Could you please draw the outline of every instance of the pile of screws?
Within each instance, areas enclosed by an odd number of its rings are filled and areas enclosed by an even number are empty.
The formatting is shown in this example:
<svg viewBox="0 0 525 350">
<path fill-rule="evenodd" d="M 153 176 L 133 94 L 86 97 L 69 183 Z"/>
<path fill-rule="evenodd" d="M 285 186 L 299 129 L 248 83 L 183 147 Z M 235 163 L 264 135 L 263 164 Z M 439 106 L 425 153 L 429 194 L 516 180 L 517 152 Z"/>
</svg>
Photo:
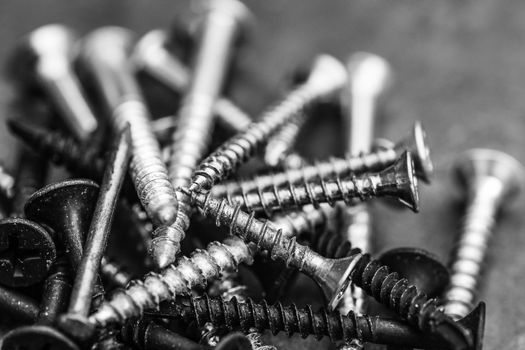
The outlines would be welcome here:
<svg viewBox="0 0 525 350">
<path fill-rule="evenodd" d="M 330 55 L 318 55 L 308 72 L 300 71 L 288 92 L 254 119 L 221 94 L 234 53 L 250 13 L 238 0 L 214 0 L 201 9 L 195 32 L 153 30 L 136 42 L 130 30 L 117 27 L 98 28 L 79 41 L 72 30 L 62 25 L 47 25 L 27 34 L 15 51 L 9 71 L 18 92 L 7 127 L 21 142 L 15 177 L 0 168 L 0 192 L 3 202 L 0 225 L 0 307 L 9 320 L 9 331 L 3 336 L 2 349 L 140 348 L 150 350 L 185 349 L 276 349 L 264 332 L 327 338 L 340 349 L 364 349 L 366 343 L 385 344 L 390 348 L 481 349 L 484 329 L 485 304 L 475 305 L 483 261 L 498 211 L 520 188 L 524 178 L 522 166 L 510 156 L 495 150 L 474 149 L 459 157 L 454 170 L 465 190 L 467 214 L 455 249 L 448 269 L 431 254 L 418 248 L 393 249 L 376 258 L 369 256 L 372 219 L 368 201 L 386 197 L 415 212 L 419 211 L 418 180 L 430 184 L 433 170 L 423 126 L 417 120 L 406 136 L 395 142 L 374 139 L 374 119 L 382 97 L 392 82 L 391 67 L 385 59 L 369 53 L 351 54 L 346 66 Z M 347 157 L 313 161 L 300 155 L 294 147 L 303 128 L 324 106 L 342 114 L 348 134 Z M 176 116 L 152 119 L 139 75 L 155 78 L 181 98 Z M 313 310 L 318 301 L 300 307 L 283 301 L 299 270 L 311 278 L 323 292 L 323 308 Z M 64 167 L 74 178 L 45 186 L 49 162 Z M 191 56 L 191 71 L 174 55 L 173 45 Z M 232 180 L 241 166 L 246 173 L 255 167 L 264 172 Z M 228 230 L 210 230 L 209 219 Z M 238 267 L 255 263 L 264 269 Z M 213 150 L 212 138 L 223 144 Z M 257 166 L 243 166 L 249 160 Z"/>
</svg>

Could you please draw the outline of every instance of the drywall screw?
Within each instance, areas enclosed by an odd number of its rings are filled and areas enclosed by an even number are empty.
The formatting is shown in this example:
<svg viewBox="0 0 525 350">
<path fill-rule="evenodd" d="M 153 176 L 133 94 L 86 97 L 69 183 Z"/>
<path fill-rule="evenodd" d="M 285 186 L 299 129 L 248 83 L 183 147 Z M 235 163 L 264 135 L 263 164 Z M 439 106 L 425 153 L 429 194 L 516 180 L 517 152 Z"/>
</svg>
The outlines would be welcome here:
<svg viewBox="0 0 525 350">
<path fill-rule="evenodd" d="M 57 24 L 51 24 L 38 28 L 27 35 L 18 48 L 12 60 L 16 72 L 21 74 L 13 74 L 16 79 L 25 78 L 27 83 L 39 85 L 57 107 L 66 125 L 77 139 L 81 141 L 87 141 L 97 128 L 98 123 L 82 91 L 79 81 L 75 74 L 72 62 L 74 58 L 76 36 L 70 28 Z"/>
<path fill-rule="evenodd" d="M 336 173 L 334 179 L 319 178 L 317 182 L 304 182 L 300 184 L 289 184 L 285 187 L 262 189 L 248 193 L 243 192 L 235 197 L 227 197 L 229 204 L 240 204 L 241 208 L 251 211 L 264 211 L 268 216 L 277 210 L 287 210 L 291 208 L 299 208 L 304 205 L 312 203 L 315 207 L 324 202 L 334 206 L 336 201 L 343 201 L 347 204 L 353 204 L 355 199 L 366 200 L 374 197 L 391 196 L 414 211 L 418 212 L 419 206 L 417 180 L 414 174 L 411 153 L 405 152 L 396 162 L 388 168 L 378 173 L 369 173 L 357 177 L 353 176 L 348 179 L 343 179 Z"/>
<path fill-rule="evenodd" d="M 11 317 L 24 324 L 32 324 L 37 318 L 39 310 L 36 301 L 16 291 L 0 286 L 0 309 L 4 315 Z"/>
<path fill-rule="evenodd" d="M 7 199 L 11 199 L 13 196 L 14 187 L 15 181 L 12 175 L 7 171 L 3 165 L 0 165 L 0 194 L 6 198 Z"/>
<path fill-rule="evenodd" d="M 131 154 L 130 128 L 126 127 L 120 134 L 111 153 L 101 186 L 91 222 L 85 241 L 84 249 L 80 263 L 77 269 L 69 306 L 67 313 L 61 316 L 58 321 L 61 328 L 66 329 L 68 334 L 83 340 L 92 334 L 92 328 L 87 319 L 91 305 L 91 298 L 98 276 L 98 272 L 106 245 L 119 193 L 124 180 Z"/>
<path fill-rule="evenodd" d="M 220 297 L 212 298 L 205 296 L 189 299 L 189 306 L 183 302 L 177 302 L 163 303 L 159 312 L 151 312 L 150 316 L 155 317 L 183 319 L 186 323 L 193 322 L 200 326 L 208 322 L 224 327 L 229 330 L 239 330 L 248 331 L 251 327 L 260 331 L 269 330 L 274 336 L 283 330 L 288 336 L 299 333 L 303 339 L 312 334 L 318 341 L 327 335 L 333 342 L 358 338 L 380 344 L 410 345 L 419 348 L 441 348 L 446 347 L 444 342 L 419 332 L 405 323 L 397 320 L 376 316 L 358 315 L 352 312 L 344 315 L 336 311 L 329 312 L 322 308 L 315 312 L 309 304 L 300 310 L 295 304 L 284 305 L 280 303 L 270 306 L 264 301 L 257 303 L 250 299 L 240 302 L 234 297 L 229 302 Z"/>
<path fill-rule="evenodd" d="M 189 293 L 192 287 L 204 286 L 208 280 L 218 278 L 224 271 L 235 270 L 240 263 L 251 264 L 253 251 L 249 246 L 240 239 L 234 237 L 226 239 L 224 243 L 214 242 L 208 244 L 206 250 L 198 249 L 193 252 L 190 257 L 180 257 L 176 264 L 171 265 L 157 273 L 150 273 L 145 276 L 143 281 L 137 280 L 131 282 L 125 290 L 116 291 L 110 300 L 106 301 L 89 319 L 91 323 L 103 327 L 109 324 L 117 322 L 121 323 L 133 317 L 140 316 L 145 309 L 156 308 L 163 301 L 173 298 L 177 295 Z"/>
<path fill-rule="evenodd" d="M 489 242 L 494 230 L 496 213 L 505 205 L 521 190 L 525 175 L 525 171 L 519 162 L 505 153 L 489 149 L 471 149 L 457 159 L 454 170 L 459 181 L 464 188 L 467 201 L 466 215 L 456 249 L 452 254 L 450 263 L 451 275 L 451 281 L 443 296 L 443 305 L 446 313 L 457 319 L 463 317 L 470 312 L 477 295 L 478 285 L 482 276 L 482 264 L 486 256 Z"/>
<path fill-rule="evenodd" d="M 132 60 L 136 69 L 144 71 L 155 78 L 174 91 L 180 93 L 184 92 L 190 84 L 191 74 L 188 68 L 170 52 L 165 46 L 168 39 L 165 31 L 158 29 L 149 32 L 142 37 L 136 45 L 132 56 Z M 229 129 L 236 132 L 242 131 L 248 127 L 252 121 L 248 115 L 228 99 L 222 97 L 218 97 L 214 106 L 214 110 L 220 123 Z M 161 129 L 173 128 L 175 120 L 172 116 L 152 122 L 155 124 L 162 124 L 165 126 Z"/>
<path fill-rule="evenodd" d="M 264 157 L 265 163 L 272 167 L 276 167 L 283 164 L 285 168 L 297 168 L 301 166 L 305 163 L 301 156 L 294 152 L 292 152 L 293 147 L 301 129 L 307 120 L 308 113 L 300 113 L 288 123 L 281 127 L 269 140 L 265 148 Z"/>
<path fill-rule="evenodd" d="M 139 86 L 133 75 L 133 71 L 128 57 L 132 46 L 132 33 L 120 27 L 106 27 L 97 29 L 85 38 L 81 53 L 82 61 L 94 76 L 99 87 L 106 106 L 111 116 L 111 120 L 114 131 L 121 132 L 129 122 L 131 131 L 132 153 L 130 171 L 138 196 L 148 215 L 156 226 L 171 224 L 175 219 L 177 212 L 177 201 L 175 195 L 175 191 L 168 178 L 166 165 L 162 162 L 160 148 L 150 127 L 150 116 L 142 96 Z"/>
<path fill-rule="evenodd" d="M 52 326 L 59 313 L 67 307 L 67 303 L 71 287 L 70 280 L 70 271 L 65 259 L 59 257 L 54 264 L 50 274 L 45 282 L 42 300 L 36 324 L 28 326 L 23 326 L 15 329 L 6 334 L 3 338 L 2 347 L 3 350 L 14 350 L 23 348 L 28 349 L 53 349 L 78 350 L 79 348 L 75 343 Z"/>
<path fill-rule="evenodd" d="M 209 145 L 214 118 L 214 106 L 223 85 L 234 45 L 242 25 L 246 22 L 249 13 L 242 3 L 236 0 L 222 0 L 209 3 L 209 7 L 205 13 L 202 25 L 202 32 L 195 55 L 193 73 L 178 112 L 177 127 L 172 136 L 172 144 L 168 170 L 170 181 L 175 188 L 189 185 L 193 172 L 205 154 Z M 189 226 L 189 217 L 191 210 L 188 197 L 178 190 L 176 197 L 179 207 L 179 212 L 175 221 L 171 227 L 162 227 L 154 232 L 149 252 L 158 268 L 163 268 L 174 262 L 176 255 L 180 249 L 180 242 L 185 238 L 185 232 Z"/>
<path fill-rule="evenodd" d="M 317 282 L 329 302 L 330 309 L 335 309 L 344 293 L 350 282 L 363 289 L 368 295 L 373 296 L 376 300 L 390 308 L 418 329 L 438 336 L 456 349 L 464 349 L 471 345 L 472 340 L 468 331 L 463 327 L 457 324 L 440 310 L 435 300 L 429 299 L 414 286 L 409 284 L 405 279 L 399 279 L 396 273 L 390 273 L 387 267 L 372 259 L 369 254 L 357 253 L 349 257 L 338 259 L 330 259 L 324 258 L 307 247 L 297 243 L 295 238 L 290 239 L 283 237 L 282 231 L 267 222 L 263 222 L 242 211 L 238 205 L 234 207 L 228 204 L 226 200 L 215 199 L 206 194 L 193 192 L 191 196 L 193 203 L 200 208 L 204 215 L 213 217 L 218 226 L 224 225 L 230 228 L 230 233 L 240 237 L 247 242 L 252 242 L 256 244 L 258 250 L 268 250 L 272 259 L 285 262 L 286 266 L 292 266 L 305 273 Z"/>
<path fill-rule="evenodd" d="M 106 282 L 112 286 L 119 288 L 125 288 L 128 283 L 132 280 L 132 276 L 128 272 L 124 270 L 122 266 L 104 256 L 101 261 L 100 272 L 101 276 Z"/>
<path fill-rule="evenodd" d="M 245 161 L 274 133 L 281 127 L 318 100 L 332 95 L 340 91 L 346 81 L 346 72 L 343 65 L 333 57 L 326 55 L 320 55 L 316 59 L 306 82 L 298 86 L 285 96 L 280 102 L 266 110 L 260 117 L 257 122 L 253 122 L 245 131 L 236 135 L 226 142 L 203 161 L 195 171 L 190 188 L 193 191 L 209 190 L 215 184 L 233 172 L 241 163 Z"/>
<path fill-rule="evenodd" d="M 320 178 L 327 178 L 338 172 L 341 176 L 355 175 L 367 172 L 381 170 L 395 162 L 404 151 L 409 150 L 413 156 L 414 168 L 419 179 L 427 182 L 432 173 L 433 169 L 429 154 L 425 133 L 420 123 L 416 122 L 409 136 L 398 143 L 395 148 L 383 149 L 373 153 L 345 159 L 334 158 L 325 162 L 318 162 L 313 165 L 308 165 L 295 169 L 289 169 L 283 172 L 267 175 L 257 176 L 251 179 L 234 182 L 226 182 L 215 185 L 211 191 L 213 196 L 218 197 L 233 196 L 243 191 L 250 192 L 259 189 L 263 189 L 271 187 L 281 187 L 290 183 L 292 184 L 307 181 L 315 181 Z"/>
</svg>

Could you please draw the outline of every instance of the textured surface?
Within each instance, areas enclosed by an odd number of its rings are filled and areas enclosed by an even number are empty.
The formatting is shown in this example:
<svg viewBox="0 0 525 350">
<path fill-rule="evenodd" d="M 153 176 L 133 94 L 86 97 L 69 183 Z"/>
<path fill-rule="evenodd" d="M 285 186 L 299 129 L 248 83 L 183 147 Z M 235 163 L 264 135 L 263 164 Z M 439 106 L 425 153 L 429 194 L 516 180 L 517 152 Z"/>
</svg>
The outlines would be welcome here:
<svg viewBox="0 0 525 350">
<path fill-rule="evenodd" d="M 239 79 L 232 83 L 232 99 L 251 113 L 260 112 L 282 89 L 283 78 L 297 62 L 307 62 L 316 52 L 325 51 L 343 59 L 354 50 L 367 50 L 385 56 L 394 66 L 396 81 L 393 92 L 386 98 L 384 112 L 378 123 L 379 134 L 395 139 L 409 129 L 413 119 L 420 118 L 427 129 L 437 170 L 432 186 L 421 188 L 421 214 L 397 211 L 380 204 L 374 206 L 375 252 L 391 247 L 413 245 L 428 249 L 446 260 L 460 223 L 461 208 L 457 205 L 450 175 L 451 160 L 459 151 L 478 146 L 499 148 L 525 162 L 525 98 L 525 47 L 522 40 L 525 29 L 525 2 L 518 0 L 439 1 L 423 0 L 417 2 L 402 0 L 316 1 L 312 0 L 268 1 L 250 0 L 248 4 L 257 20 L 249 42 L 238 61 Z M 0 3 L 0 60 L 2 64 L 17 37 L 39 25 L 57 21 L 74 26 L 82 34 L 99 25 L 114 24 L 127 26 L 142 34 L 148 29 L 168 25 L 174 17 L 184 18 L 189 2 L 124 0 L 104 1 L 7 1 Z M 481 295 L 487 302 L 486 348 L 503 347 L 525 328 L 525 305 L 521 302 L 522 288 L 525 283 L 525 258 L 522 253 L 525 243 L 523 211 L 525 200 L 523 195 L 504 215 L 489 255 L 489 266 Z M 313 138 L 305 134 L 300 138 L 312 141 L 300 150 L 314 150 L 322 157 L 341 145 L 335 137 Z M 0 159 L 6 160 L 11 170 L 14 160 L 11 156 L 13 141 L 4 127 L 0 127 Z M 317 133 L 340 132 L 332 118 L 325 116 L 325 124 L 317 125 L 323 118 L 312 121 Z M 6 104 L 11 94 L 3 79 L 0 83 L 0 117 L 6 117 Z M 300 347 L 304 342 L 298 339 L 296 343 Z"/>
</svg>

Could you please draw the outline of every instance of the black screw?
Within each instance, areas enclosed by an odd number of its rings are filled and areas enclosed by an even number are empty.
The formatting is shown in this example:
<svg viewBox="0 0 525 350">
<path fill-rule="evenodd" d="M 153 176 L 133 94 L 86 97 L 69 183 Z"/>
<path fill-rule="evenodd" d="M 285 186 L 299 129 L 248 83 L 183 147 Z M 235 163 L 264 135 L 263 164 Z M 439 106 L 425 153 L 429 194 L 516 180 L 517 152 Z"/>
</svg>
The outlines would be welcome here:
<svg viewBox="0 0 525 350">
<path fill-rule="evenodd" d="M 55 263 L 50 274 L 45 283 L 42 302 L 36 325 L 18 327 L 5 335 L 2 345 L 2 350 L 43 350 L 47 349 L 68 350 L 79 350 L 76 344 L 52 326 L 58 314 L 66 308 L 71 288 L 69 267 L 65 258 L 58 258 Z"/>
<path fill-rule="evenodd" d="M 61 328 L 65 329 L 76 338 L 84 339 L 92 335 L 93 329 L 87 319 L 91 304 L 91 298 L 106 245 L 118 197 L 127 169 L 131 154 L 130 135 L 129 127 L 126 127 L 120 135 L 109 159 L 89 230 L 87 234 L 84 252 L 78 268 L 67 314 L 60 317 L 59 322 Z"/>
<path fill-rule="evenodd" d="M 311 306 L 307 305 L 302 309 L 298 309 L 295 304 L 285 306 L 280 303 L 270 306 L 264 300 L 260 303 L 256 303 L 250 299 L 240 303 L 234 296 L 230 301 L 226 301 L 221 298 L 210 298 L 206 296 L 199 298 L 191 298 L 188 304 L 179 302 L 161 303 L 160 313 L 150 312 L 149 316 L 168 318 L 182 318 L 186 323 L 195 322 L 200 328 L 207 322 L 220 326 L 230 331 L 239 329 L 246 332 L 252 327 L 261 332 L 268 329 L 275 335 L 283 330 L 290 336 L 295 333 L 299 333 L 303 338 L 313 335 L 319 340 L 325 336 L 329 336 L 332 342 L 343 340 L 348 341 L 358 337 L 365 341 L 383 344 L 407 345 L 419 348 L 447 348 L 446 344 L 439 340 L 419 332 L 402 321 L 375 316 L 357 315 L 353 312 L 343 315 L 336 311 L 328 312 L 324 309 L 313 311 Z"/>
<path fill-rule="evenodd" d="M 13 290 L 8 289 L 0 286 L 0 309 L 4 315 L 7 315 L 16 319 L 25 324 L 29 324 L 34 322 L 37 319 L 39 310 L 38 305 L 34 300 Z"/>
</svg>

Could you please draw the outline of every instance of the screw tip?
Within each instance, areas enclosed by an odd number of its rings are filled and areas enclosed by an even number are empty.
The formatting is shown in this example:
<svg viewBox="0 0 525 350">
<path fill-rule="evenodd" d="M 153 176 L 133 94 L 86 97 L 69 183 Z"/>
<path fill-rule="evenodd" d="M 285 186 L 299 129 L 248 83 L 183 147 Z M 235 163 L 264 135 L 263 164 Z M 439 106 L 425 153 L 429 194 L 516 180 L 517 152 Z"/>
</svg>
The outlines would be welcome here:
<svg viewBox="0 0 525 350">
<path fill-rule="evenodd" d="M 176 257 L 180 250 L 180 244 L 172 240 L 167 237 L 158 237 L 153 239 L 151 243 L 150 252 L 154 265 L 159 269 L 163 269 L 175 262 Z"/>
</svg>

